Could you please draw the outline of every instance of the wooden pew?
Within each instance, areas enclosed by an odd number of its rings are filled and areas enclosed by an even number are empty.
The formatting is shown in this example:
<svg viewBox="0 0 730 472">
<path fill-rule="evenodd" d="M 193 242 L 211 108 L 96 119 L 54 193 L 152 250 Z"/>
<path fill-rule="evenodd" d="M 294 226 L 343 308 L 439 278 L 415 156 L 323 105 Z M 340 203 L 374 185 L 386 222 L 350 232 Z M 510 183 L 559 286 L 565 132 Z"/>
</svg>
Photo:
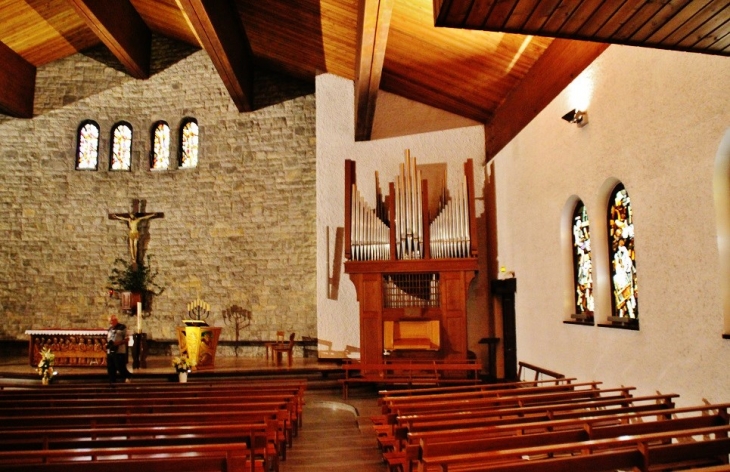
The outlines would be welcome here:
<svg viewBox="0 0 730 472">
<path fill-rule="evenodd" d="M 545 385 L 554 385 L 569 384 L 577 380 L 576 378 L 560 378 L 547 380 L 507 382 L 493 383 L 485 383 L 464 385 L 433 387 L 421 387 L 410 389 L 395 389 L 389 390 L 385 389 L 378 392 L 380 397 L 386 397 L 407 396 L 424 394 L 443 393 L 449 393 L 462 391 L 483 390 L 492 390 L 513 388 L 514 389 L 526 387 Z M 602 382 L 595 382 L 599 384 Z"/>
<path fill-rule="evenodd" d="M 518 369 L 517 378 L 522 379 L 527 373 L 528 370 L 534 372 L 534 376 L 533 383 L 539 380 L 541 376 L 545 376 L 550 377 L 554 379 L 561 379 L 565 378 L 565 375 L 548 369 L 531 364 L 526 362 L 520 361 L 518 364 Z"/>
<path fill-rule="evenodd" d="M 198 424 L 222 424 L 276 421 L 278 426 L 276 436 L 270 438 L 282 460 L 286 460 L 286 453 L 287 445 L 291 446 L 290 437 L 287 433 L 279 410 L 275 411 L 267 409 L 244 411 L 207 411 L 203 409 L 196 411 L 179 411 L 171 413 L 145 413 L 129 414 L 108 412 L 82 415 L 64 414 L 49 416 L 44 415 L 28 416 L 10 416 L 0 417 L 0 431 L 11 429 L 60 429 L 85 427 L 92 428 L 131 425 L 175 425 Z"/>
<path fill-rule="evenodd" d="M 578 403 L 543 405 L 521 408 L 505 408 L 471 412 L 432 413 L 399 417 L 393 415 L 395 424 L 390 436 L 378 437 L 378 445 L 385 450 L 384 459 L 391 464 L 402 464 L 404 454 L 398 454 L 406 440 L 410 441 L 417 435 L 426 435 L 430 432 L 436 436 L 450 430 L 467 431 L 476 431 L 502 426 L 509 428 L 558 420 L 582 419 L 588 416 L 594 417 L 597 421 L 604 417 L 604 422 L 610 422 L 613 416 L 651 412 L 654 416 L 665 410 L 664 417 L 668 419 L 675 406 L 672 400 L 678 396 L 674 394 L 660 394 L 650 396 L 613 400 L 595 400 Z M 395 454 L 389 451 L 390 446 L 394 448 Z"/>
<path fill-rule="evenodd" d="M 572 442 L 535 446 L 510 448 L 454 454 L 444 451 L 442 455 L 424 451 L 419 463 L 419 471 L 438 470 L 445 472 L 452 470 L 467 471 L 472 470 L 510 472 L 545 472 L 563 470 L 589 470 L 593 472 L 612 471 L 619 469 L 631 469 L 645 471 L 659 467 L 675 468 L 704 464 L 708 465 L 726 462 L 730 450 L 729 425 L 679 430 L 606 439 Z M 692 441 L 693 437 L 702 439 Z"/>
<path fill-rule="evenodd" d="M 479 382 L 479 374 L 482 364 L 466 362 L 411 362 L 403 361 L 390 363 L 357 363 L 343 364 L 345 377 L 337 380 L 342 384 L 343 399 L 347 400 L 349 393 L 349 386 L 353 384 L 406 385 L 410 386 L 419 385 L 468 384 L 475 384 Z"/>
<path fill-rule="evenodd" d="M 631 397 L 630 391 L 636 387 L 616 387 L 618 388 L 600 389 L 570 390 L 561 392 L 554 392 L 495 397 L 458 399 L 452 400 L 447 397 L 442 399 L 394 406 L 394 412 L 401 416 L 436 411 L 447 412 L 479 408 L 518 407 L 524 407 L 530 405 L 557 403 L 568 403 L 574 401 L 590 399 L 619 399 Z"/>
<path fill-rule="evenodd" d="M 378 403 L 384 412 L 380 415 L 371 415 L 370 419 L 377 428 L 386 424 L 389 421 L 387 417 L 391 409 L 388 405 L 395 402 L 406 401 L 400 399 L 425 397 L 428 396 L 467 392 L 495 392 L 513 390 L 519 392 L 526 387 L 549 386 L 555 385 L 559 386 L 571 384 L 576 378 L 565 378 L 553 380 L 543 380 L 535 382 L 509 382 L 494 384 L 483 384 L 467 385 L 432 387 L 423 387 L 411 389 L 383 390 L 379 391 Z M 589 382 L 597 388 L 601 382 Z M 574 384 L 579 386 L 584 384 Z"/>
<path fill-rule="evenodd" d="M 218 388 L 213 384 L 187 388 L 151 387 L 142 387 L 118 389 L 114 388 L 65 388 L 61 389 L 51 388 L 44 391 L 16 391 L 6 390 L 0 393 L 0 409 L 4 405 L 14 406 L 32 402 L 38 405 L 54 405 L 63 406 L 63 400 L 73 400 L 76 405 L 83 399 L 93 399 L 115 404 L 134 399 L 144 399 L 144 404 L 150 404 L 153 399 L 161 398 L 169 400 L 174 399 L 197 398 L 198 403 L 202 397 L 208 402 L 214 402 L 213 396 L 218 397 L 222 396 L 254 398 L 264 395 L 269 395 L 272 399 L 284 395 L 293 395 L 295 406 L 292 410 L 292 424 L 294 437 L 298 433 L 298 429 L 302 424 L 305 384 L 299 383 L 276 385 L 269 383 L 262 384 L 255 382 L 253 386 L 243 383 L 225 384 Z M 43 399 L 53 403 L 42 403 Z"/>
<path fill-rule="evenodd" d="M 256 423 L 241 423 L 221 425 L 203 425 L 136 427 L 99 428 L 91 429 L 13 430 L 0 432 L 0 451 L 26 451 L 52 449 L 87 449 L 129 447 L 240 443 L 246 443 L 249 449 L 257 458 L 261 458 L 269 470 L 278 471 L 279 467 L 278 454 L 275 445 L 268 440 L 276 430 L 277 425 L 261 421 Z"/>
<path fill-rule="evenodd" d="M 655 395 L 608 400 L 597 399 L 578 403 L 559 403 L 516 408 L 512 407 L 472 412 L 455 412 L 447 418 L 440 418 L 438 413 L 427 415 L 423 414 L 398 417 L 398 425 L 407 428 L 409 432 L 467 427 L 488 426 L 513 422 L 528 422 L 544 420 L 580 418 L 588 415 L 595 416 L 605 416 L 624 413 L 633 413 L 663 409 L 670 410 L 675 407 L 673 399 L 679 396 L 675 394 L 659 394 Z"/>
<path fill-rule="evenodd" d="M 264 472 L 263 463 L 251 460 L 251 456 L 246 443 L 230 443 L 224 444 L 99 448 L 93 450 L 71 449 L 28 451 L 0 451 L 0 471 L 7 472 L 33 471 L 56 472 L 72 470 L 82 472 L 120 472 L 124 471 L 163 472 Z"/>
<path fill-rule="evenodd" d="M 306 390 L 307 384 L 306 379 L 265 380 L 194 380 L 195 376 L 191 376 L 187 383 L 149 381 L 140 382 L 107 384 L 109 383 L 83 384 L 58 384 L 52 383 L 46 386 L 42 386 L 38 383 L 0 384 L 0 396 L 21 393 L 28 395 L 43 395 L 60 393 L 75 394 L 93 394 L 109 392 L 157 391 L 191 391 L 209 389 L 223 390 L 228 389 L 253 390 L 262 390 L 288 388 L 295 388 L 302 391 Z"/>
<path fill-rule="evenodd" d="M 678 431 L 728 425 L 727 405 L 713 415 L 697 415 L 680 418 L 664 419 L 648 422 L 623 423 L 626 418 L 616 418 L 606 424 L 606 419 L 587 418 L 579 421 L 546 422 L 542 424 L 520 425 L 508 427 L 494 428 L 489 432 L 476 433 L 468 430 L 445 431 L 440 434 L 421 435 L 418 441 L 416 454 L 413 446 L 408 446 L 408 460 L 419 459 L 424 456 L 435 456 L 464 454 L 509 448 L 519 448 L 605 439 Z M 693 412 L 706 412 L 705 407 L 701 407 Z"/>
<path fill-rule="evenodd" d="M 562 392 L 578 391 L 597 392 L 601 391 L 599 387 L 600 382 L 586 382 L 584 383 L 577 383 L 553 385 L 546 385 L 535 387 L 530 386 L 517 389 L 513 388 L 499 389 L 475 389 L 462 391 L 442 392 L 409 396 L 395 396 L 383 395 L 379 397 L 379 402 L 382 406 L 383 412 L 387 413 L 395 411 L 401 406 L 417 405 L 436 401 L 445 400 L 451 402 L 458 400 L 486 398 L 517 397 L 525 395 L 532 395 Z M 620 388 L 627 392 L 628 387 Z"/>
</svg>

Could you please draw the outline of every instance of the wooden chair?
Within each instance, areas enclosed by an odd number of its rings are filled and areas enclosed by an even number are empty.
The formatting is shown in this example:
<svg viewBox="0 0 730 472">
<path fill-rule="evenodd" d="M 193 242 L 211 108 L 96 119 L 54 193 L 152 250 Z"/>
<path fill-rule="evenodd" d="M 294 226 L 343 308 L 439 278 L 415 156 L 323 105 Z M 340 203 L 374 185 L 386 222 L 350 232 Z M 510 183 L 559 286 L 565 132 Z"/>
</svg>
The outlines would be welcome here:
<svg viewBox="0 0 730 472">
<path fill-rule="evenodd" d="M 288 357 L 288 365 L 291 366 L 292 364 L 292 353 L 294 345 L 295 333 L 291 333 L 288 344 L 277 344 L 272 347 L 272 351 L 275 356 L 277 366 L 282 364 L 282 354 L 286 353 Z"/>
<path fill-rule="evenodd" d="M 271 350 L 273 360 L 274 356 L 274 347 L 279 346 L 284 346 L 285 335 L 285 331 L 277 331 L 276 336 L 276 341 L 274 342 L 265 343 L 266 355 L 267 361 L 269 358 L 269 353 Z"/>
</svg>

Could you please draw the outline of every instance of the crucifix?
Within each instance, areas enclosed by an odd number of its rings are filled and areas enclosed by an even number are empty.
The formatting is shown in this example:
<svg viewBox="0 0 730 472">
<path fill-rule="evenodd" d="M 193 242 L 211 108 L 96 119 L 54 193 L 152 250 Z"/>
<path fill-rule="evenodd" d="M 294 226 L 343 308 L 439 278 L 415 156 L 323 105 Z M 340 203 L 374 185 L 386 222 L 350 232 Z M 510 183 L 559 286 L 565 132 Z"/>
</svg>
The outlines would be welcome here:
<svg viewBox="0 0 730 472">
<path fill-rule="evenodd" d="M 113 219 L 125 221 L 128 225 L 129 231 L 128 239 L 130 255 L 132 264 L 136 266 L 140 258 L 138 243 L 140 236 L 140 230 L 139 223 L 157 218 L 164 218 L 164 213 L 159 212 L 149 213 L 144 212 L 145 200 L 134 199 L 132 205 L 132 210 L 128 213 L 108 213 L 109 219 Z"/>
</svg>

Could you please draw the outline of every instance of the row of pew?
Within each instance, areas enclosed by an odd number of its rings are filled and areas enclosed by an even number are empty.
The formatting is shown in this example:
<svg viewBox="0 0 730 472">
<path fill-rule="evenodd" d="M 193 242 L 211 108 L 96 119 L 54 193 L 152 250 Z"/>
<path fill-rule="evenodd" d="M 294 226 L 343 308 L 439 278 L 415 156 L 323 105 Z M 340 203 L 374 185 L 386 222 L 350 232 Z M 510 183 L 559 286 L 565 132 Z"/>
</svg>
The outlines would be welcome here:
<svg viewBox="0 0 730 472">
<path fill-rule="evenodd" d="M 151 382 L 104 385 L 52 385 L 37 387 L 4 385 L 0 393 L 0 472 L 17 471 L 48 472 L 73 470 L 83 472 L 147 471 L 154 472 L 277 472 L 303 423 L 302 413 L 307 380 L 241 380 L 191 381 L 187 383 Z"/>
<path fill-rule="evenodd" d="M 574 377 L 506 383 L 380 391 L 379 400 L 383 414 L 373 416 L 378 443 L 390 471 L 448 472 L 487 471 L 495 472 L 608 471 L 662 471 L 696 469 L 706 472 L 729 471 L 730 438 L 729 403 L 700 405 L 680 408 L 676 404 L 677 394 L 636 395 L 634 386 L 606 387 L 600 382 L 578 382 Z"/>
</svg>

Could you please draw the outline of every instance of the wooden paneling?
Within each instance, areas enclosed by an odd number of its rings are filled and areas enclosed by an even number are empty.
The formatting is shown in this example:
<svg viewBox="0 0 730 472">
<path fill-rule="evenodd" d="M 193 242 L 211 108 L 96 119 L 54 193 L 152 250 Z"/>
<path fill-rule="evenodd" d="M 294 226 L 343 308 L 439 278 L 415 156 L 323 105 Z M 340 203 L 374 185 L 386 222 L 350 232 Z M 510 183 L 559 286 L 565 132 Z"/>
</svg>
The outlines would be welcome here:
<svg viewBox="0 0 730 472">
<path fill-rule="evenodd" d="M 265 67 L 310 81 L 325 71 L 356 82 L 358 102 L 354 128 L 358 140 L 367 138 L 379 89 L 483 123 L 489 127 L 489 154 L 510 140 L 537 114 L 532 98 L 537 97 L 541 103 L 554 99 L 558 85 L 586 65 L 586 55 L 564 56 L 559 67 L 538 69 L 543 80 L 536 81 L 534 67 L 543 54 L 553 53 L 549 48 L 554 38 L 586 40 L 595 43 L 613 43 L 715 54 L 730 55 L 730 2 L 723 0 L 423 0 L 123 0 L 134 8 L 149 31 L 207 49 L 239 110 L 250 110 L 254 92 L 249 90 L 249 74 L 253 67 Z M 107 0 L 116 9 L 105 11 L 118 18 L 119 25 L 97 19 L 88 25 L 72 5 L 104 5 L 90 0 L 3 0 L 0 4 L 0 41 L 36 68 L 102 43 L 94 32 L 95 25 L 117 26 L 128 32 L 130 14 L 116 15 L 118 3 Z M 125 32 L 105 41 L 135 77 L 145 61 L 135 57 L 134 47 L 125 43 L 136 35 Z M 203 7 L 203 17 L 185 13 L 193 3 Z M 244 60 L 236 59 L 241 51 L 250 51 Z M 236 23 L 240 25 L 241 34 L 229 26 Z M 360 6 L 364 15 L 359 22 Z M 4 70 L 11 65 L 0 63 Z"/>
<path fill-rule="evenodd" d="M 202 47 L 192 27 L 186 22 L 186 18 L 181 9 L 175 0 L 155 0 L 153 3 L 148 0 L 130 0 L 133 5 L 150 29 L 161 35 L 181 41 L 197 47 Z"/>
<path fill-rule="evenodd" d="M 536 116 L 581 72 L 608 47 L 608 44 L 571 41 L 559 39 L 553 42 L 548 50 L 544 53 L 521 83 L 511 91 L 497 110 L 491 122 L 487 124 L 486 158 L 489 159 L 494 156 L 506 145 Z"/>
<path fill-rule="evenodd" d="M 124 66 L 132 77 L 143 79 L 149 77 L 151 32 L 140 16 L 128 0 L 68 0 L 88 26 Z"/>
<path fill-rule="evenodd" d="M 357 290 L 360 310 L 360 354 L 362 362 L 371 362 L 378 363 L 383 361 L 383 327 L 381 274 L 350 274 L 351 279 L 355 285 Z"/>
<path fill-rule="evenodd" d="M 6 0 L 0 3 L 0 40 L 27 61 L 37 67 L 73 54 L 101 43 L 98 38 L 88 27 L 66 0 L 33 1 L 29 0 Z"/>
<path fill-rule="evenodd" d="M 33 108 L 36 71 L 35 67 L 2 43 L 0 43 L 0 62 L 3 66 L 0 70 L 0 111 L 11 116 L 22 118 L 31 118 L 33 114 Z"/>
<path fill-rule="evenodd" d="M 623 1 L 601 0 L 435 0 L 436 25 L 442 26 L 504 32 L 593 41 L 724 55 L 730 55 L 730 3 L 726 0 L 629 0 Z"/>
<path fill-rule="evenodd" d="M 253 107 L 253 84 L 254 66 L 253 59 L 248 39 L 235 9 L 229 0 L 177 0 L 187 19 L 216 68 L 232 99 L 239 111 L 251 111 Z"/>
</svg>

